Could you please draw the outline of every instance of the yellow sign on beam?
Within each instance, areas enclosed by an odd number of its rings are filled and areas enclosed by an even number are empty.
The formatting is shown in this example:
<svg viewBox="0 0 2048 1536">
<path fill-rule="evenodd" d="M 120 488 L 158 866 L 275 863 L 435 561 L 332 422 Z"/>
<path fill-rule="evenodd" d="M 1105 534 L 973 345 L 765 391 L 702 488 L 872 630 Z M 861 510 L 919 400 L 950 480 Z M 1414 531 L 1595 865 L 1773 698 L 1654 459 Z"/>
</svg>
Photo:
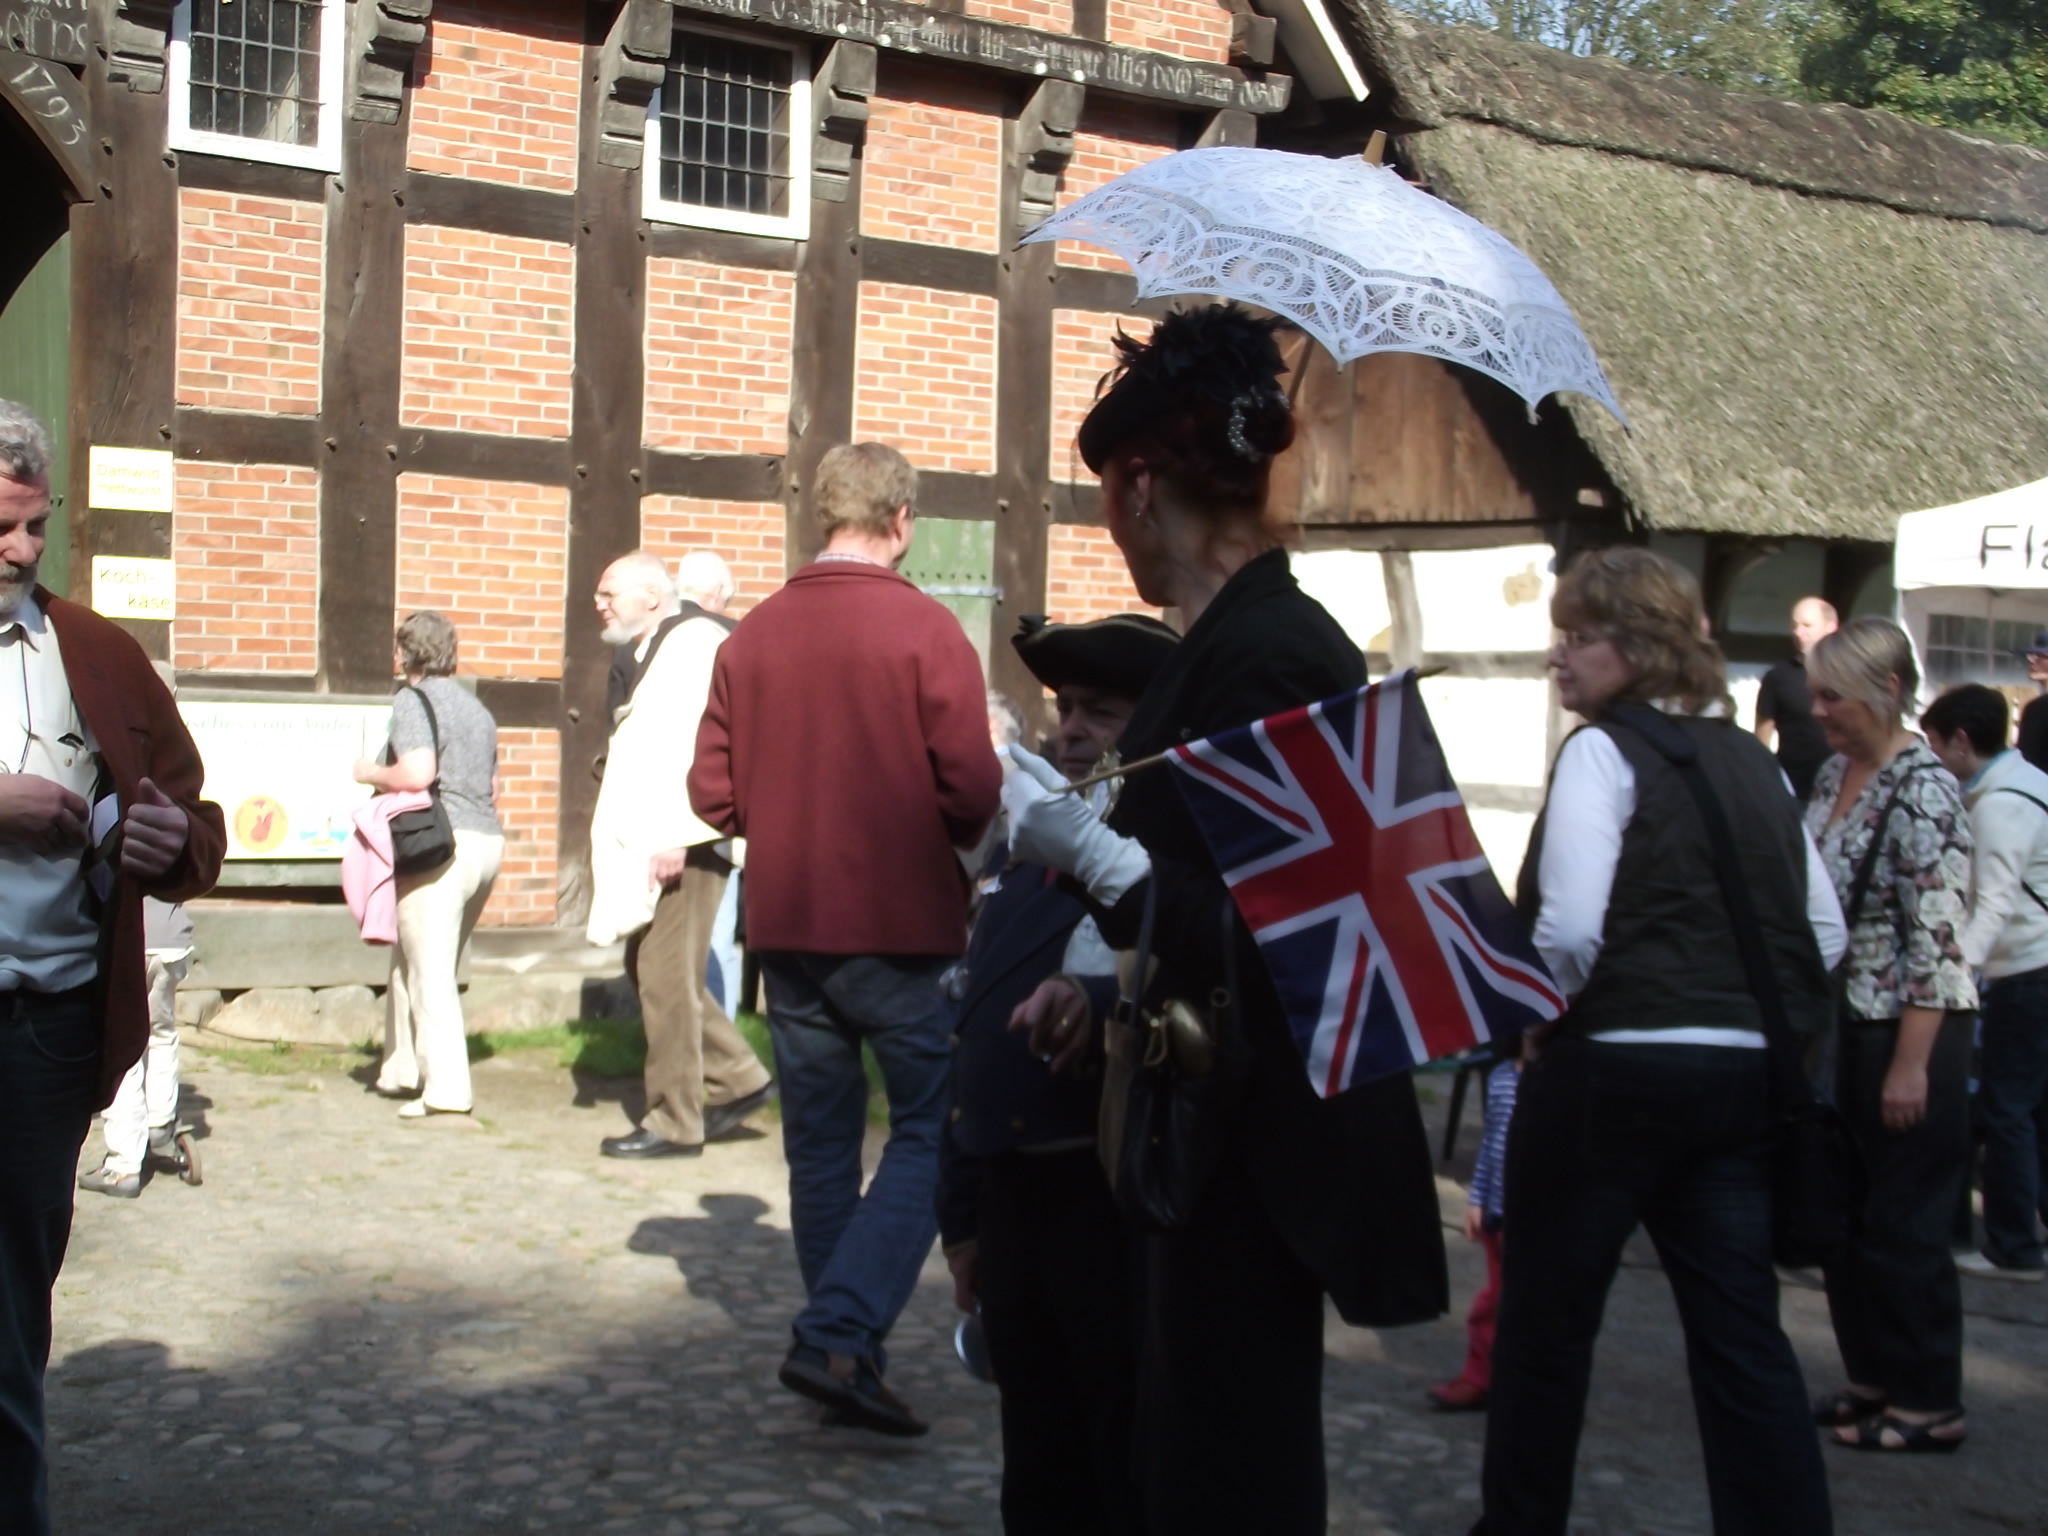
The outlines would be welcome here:
<svg viewBox="0 0 2048 1536">
<path fill-rule="evenodd" d="M 101 615 L 114 618 L 169 620 L 175 617 L 175 564 L 172 560 L 101 555 L 92 559 L 92 607 Z"/>
<path fill-rule="evenodd" d="M 171 451 L 93 446 L 89 450 L 88 505 L 91 509 L 170 513 L 174 511 L 174 460 Z"/>
</svg>

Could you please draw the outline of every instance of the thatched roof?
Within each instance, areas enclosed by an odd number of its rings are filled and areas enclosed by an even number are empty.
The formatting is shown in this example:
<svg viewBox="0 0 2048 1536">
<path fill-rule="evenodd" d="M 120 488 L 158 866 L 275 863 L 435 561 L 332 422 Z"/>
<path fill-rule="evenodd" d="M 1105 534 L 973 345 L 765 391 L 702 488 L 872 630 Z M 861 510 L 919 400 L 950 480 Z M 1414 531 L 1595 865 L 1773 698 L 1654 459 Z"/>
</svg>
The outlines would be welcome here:
<svg viewBox="0 0 2048 1536">
<path fill-rule="evenodd" d="M 1635 431 L 1628 435 L 1592 402 L 1564 396 L 1564 406 L 1640 519 L 1656 529 L 1889 539 L 1898 514 L 1966 499 L 2048 476 L 2048 154 L 1911 123 L 1888 114 L 1770 100 L 1391 14 L 1376 0 L 1349 0 L 1361 58 L 1391 115 L 1416 128 L 1401 149 L 1433 190 L 1519 243 L 1557 283 L 1595 345 Z"/>
</svg>

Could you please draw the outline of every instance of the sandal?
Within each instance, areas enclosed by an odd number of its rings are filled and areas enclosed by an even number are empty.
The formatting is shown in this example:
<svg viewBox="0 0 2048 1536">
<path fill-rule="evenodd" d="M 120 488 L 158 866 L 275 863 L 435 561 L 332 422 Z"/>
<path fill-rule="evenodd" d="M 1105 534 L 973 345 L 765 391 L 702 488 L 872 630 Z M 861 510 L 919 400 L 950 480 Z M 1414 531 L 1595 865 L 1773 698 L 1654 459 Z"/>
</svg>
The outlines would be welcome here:
<svg viewBox="0 0 2048 1536">
<path fill-rule="evenodd" d="M 1814 1399 L 1811 1408 L 1814 1424 L 1824 1427 L 1849 1427 L 1857 1425 L 1884 1410 L 1886 1403 L 1883 1397 L 1868 1397 L 1845 1388 L 1830 1396 Z"/>
<path fill-rule="evenodd" d="M 1839 1429 L 1833 1437 L 1838 1444 L 1854 1449 L 1892 1453 L 1953 1453 L 1964 1443 L 1968 1434 L 1936 1435 L 1935 1430 L 1965 1423 L 1965 1411 L 1958 1408 L 1936 1419 L 1923 1423 L 1906 1422 L 1887 1412 L 1882 1412 L 1853 1427 L 1847 1435 Z"/>
</svg>

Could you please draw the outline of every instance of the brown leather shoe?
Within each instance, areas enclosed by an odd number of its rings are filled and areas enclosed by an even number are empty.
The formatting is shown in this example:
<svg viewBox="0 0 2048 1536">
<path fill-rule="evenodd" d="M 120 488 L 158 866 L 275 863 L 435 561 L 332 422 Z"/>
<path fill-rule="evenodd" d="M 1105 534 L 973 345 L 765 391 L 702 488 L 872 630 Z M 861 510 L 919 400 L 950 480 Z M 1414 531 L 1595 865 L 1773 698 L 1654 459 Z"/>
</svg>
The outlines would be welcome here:
<svg viewBox="0 0 2048 1536">
<path fill-rule="evenodd" d="M 800 1344 L 793 1346 L 777 1374 L 782 1385 L 825 1406 L 848 1425 L 900 1437 L 915 1437 L 927 1434 L 929 1426 L 887 1388 L 871 1364 L 860 1357 L 829 1352 Z"/>
</svg>

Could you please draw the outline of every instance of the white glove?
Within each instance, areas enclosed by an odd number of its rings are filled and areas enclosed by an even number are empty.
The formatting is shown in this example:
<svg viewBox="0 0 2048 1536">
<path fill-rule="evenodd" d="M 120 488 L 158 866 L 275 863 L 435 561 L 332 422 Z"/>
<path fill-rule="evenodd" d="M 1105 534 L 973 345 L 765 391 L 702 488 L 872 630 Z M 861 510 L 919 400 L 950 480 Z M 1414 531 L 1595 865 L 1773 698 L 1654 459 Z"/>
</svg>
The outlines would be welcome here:
<svg viewBox="0 0 2048 1536">
<path fill-rule="evenodd" d="M 1140 843 L 1111 831 L 1081 794 L 1063 793 L 1068 783 L 1052 764 L 1017 745 L 1008 746 L 1002 801 L 1009 818 L 1011 852 L 1020 861 L 1044 864 L 1080 879 L 1095 899 L 1111 905 L 1151 874 L 1151 860 Z"/>
</svg>

